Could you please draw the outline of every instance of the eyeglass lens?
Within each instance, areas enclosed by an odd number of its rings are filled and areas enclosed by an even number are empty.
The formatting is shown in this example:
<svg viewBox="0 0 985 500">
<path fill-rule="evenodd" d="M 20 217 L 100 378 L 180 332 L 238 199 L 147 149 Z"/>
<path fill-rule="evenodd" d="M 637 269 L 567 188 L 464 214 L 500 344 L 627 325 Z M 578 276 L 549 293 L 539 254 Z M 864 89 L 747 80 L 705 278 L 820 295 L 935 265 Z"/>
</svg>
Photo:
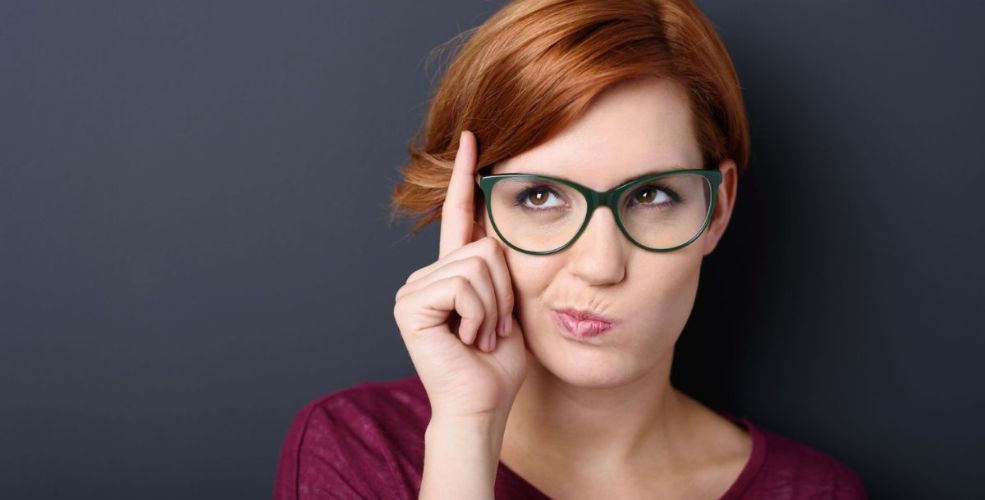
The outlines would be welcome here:
<svg viewBox="0 0 985 500">
<path fill-rule="evenodd" d="M 587 201 L 583 195 L 571 186 L 539 178 L 508 178 L 495 183 L 490 194 L 491 216 L 503 238 L 515 246 L 531 252 L 547 252 L 565 245 L 576 236 L 586 218 Z M 630 236 L 645 247 L 659 250 L 676 247 L 690 240 L 701 230 L 707 216 L 711 200 L 711 185 L 707 178 L 699 174 L 679 173 L 643 182 L 623 192 L 618 201 L 619 218 Z"/>
</svg>

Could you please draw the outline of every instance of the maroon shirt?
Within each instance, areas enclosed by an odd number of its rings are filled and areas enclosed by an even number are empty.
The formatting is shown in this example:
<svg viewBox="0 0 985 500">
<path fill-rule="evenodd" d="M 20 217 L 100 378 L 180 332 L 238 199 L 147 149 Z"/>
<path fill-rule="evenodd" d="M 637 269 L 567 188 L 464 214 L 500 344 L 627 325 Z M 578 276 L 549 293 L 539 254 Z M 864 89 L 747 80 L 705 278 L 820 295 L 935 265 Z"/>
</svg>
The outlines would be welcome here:
<svg viewBox="0 0 985 500">
<path fill-rule="evenodd" d="M 367 381 L 308 402 L 297 414 L 289 429 L 281 451 L 276 477 L 274 500 L 296 500 L 350 498 L 417 499 L 422 477 L 424 453 L 424 434 L 430 418 L 430 402 L 417 374 L 405 378 L 386 382 Z M 720 414 L 744 427 L 753 436 L 752 456 L 721 499 L 868 499 L 859 474 L 827 454 L 754 425 L 748 419 L 717 410 Z M 500 461 L 495 481 L 495 498 L 500 499 L 544 499 L 549 498 Z"/>
</svg>

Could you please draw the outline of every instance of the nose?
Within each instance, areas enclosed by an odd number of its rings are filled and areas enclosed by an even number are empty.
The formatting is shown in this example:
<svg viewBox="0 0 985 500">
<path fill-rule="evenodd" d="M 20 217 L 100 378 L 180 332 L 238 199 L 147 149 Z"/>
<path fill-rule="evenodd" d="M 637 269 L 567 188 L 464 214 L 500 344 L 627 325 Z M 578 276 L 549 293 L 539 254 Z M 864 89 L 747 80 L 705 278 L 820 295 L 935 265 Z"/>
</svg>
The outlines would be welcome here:
<svg viewBox="0 0 985 500">
<path fill-rule="evenodd" d="M 570 266 L 572 273 L 587 283 L 596 286 L 618 283 L 625 278 L 628 247 L 631 243 L 622 234 L 611 210 L 607 207 L 601 206 L 594 211 L 586 228 L 569 249 L 571 257 Z"/>
</svg>

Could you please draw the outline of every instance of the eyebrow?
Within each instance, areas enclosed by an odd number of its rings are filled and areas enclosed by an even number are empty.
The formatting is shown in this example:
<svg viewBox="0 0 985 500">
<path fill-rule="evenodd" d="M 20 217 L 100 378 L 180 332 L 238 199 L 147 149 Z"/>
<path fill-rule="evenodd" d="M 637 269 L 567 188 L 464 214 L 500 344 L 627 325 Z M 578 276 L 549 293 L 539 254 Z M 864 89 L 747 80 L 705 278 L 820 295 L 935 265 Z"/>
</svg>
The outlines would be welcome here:
<svg viewBox="0 0 985 500">
<path fill-rule="evenodd" d="M 663 165 L 656 168 L 652 168 L 644 173 L 627 178 L 620 181 L 616 184 L 617 186 L 622 185 L 633 180 L 669 171 L 682 169 L 686 168 L 676 164 L 672 164 L 670 165 Z"/>
<path fill-rule="evenodd" d="M 652 167 L 647 171 L 621 180 L 614 185 L 616 186 L 620 186 L 631 181 L 669 171 L 686 169 L 687 168 L 676 164 L 669 164 Z M 570 181 L 570 178 L 553 174 L 533 172 L 521 172 L 512 171 L 502 173 L 513 173 L 522 174 L 539 175 L 551 177 L 562 178 Z M 484 168 L 493 167 L 490 165 Z M 703 168 L 695 169 L 700 170 Z"/>
</svg>

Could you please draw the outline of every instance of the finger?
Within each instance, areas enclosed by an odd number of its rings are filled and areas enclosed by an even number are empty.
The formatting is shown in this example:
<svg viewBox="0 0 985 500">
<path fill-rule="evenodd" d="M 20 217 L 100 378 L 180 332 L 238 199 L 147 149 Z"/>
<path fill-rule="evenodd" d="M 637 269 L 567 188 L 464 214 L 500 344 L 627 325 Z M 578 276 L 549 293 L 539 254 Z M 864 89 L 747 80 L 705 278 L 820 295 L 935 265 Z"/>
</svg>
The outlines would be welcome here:
<svg viewBox="0 0 985 500">
<path fill-rule="evenodd" d="M 496 332 L 504 337 L 509 335 L 508 326 L 513 323 L 507 320 L 512 316 L 514 305 L 515 296 L 510 273 L 503 249 L 499 242 L 490 236 L 481 241 L 488 247 L 485 259 L 493 282 L 498 310 L 498 320 Z"/>
<path fill-rule="evenodd" d="M 439 258 L 448 254 L 452 251 L 468 244 L 473 232 L 474 218 L 474 175 L 477 152 L 475 135 L 468 131 L 463 131 L 460 137 L 458 150 L 442 209 L 439 251 Z"/>
<path fill-rule="evenodd" d="M 465 245 L 440 258 L 424 267 L 418 269 L 411 273 L 406 279 L 405 284 L 411 283 L 425 277 L 430 274 L 436 269 L 443 266 L 449 262 L 477 254 L 476 249 L 470 245 Z"/>
<path fill-rule="evenodd" d="M 491 276 L 496 300 L 498 320 L 496 326 L 496 333 L 508 337 L 507 319 L 511 316 L 514 306 L 514 292 L 510 273 L 501 244 L 495 239 L 491 237 L 486 237 L 462 248 L 446 256 L 445 260 L 450 259 L 461 260 L 477 254 L 486 260 L 486 265 Z M 425 283 L 435 280 L 438 276 L 429 278 L 436 270 L 447 265 L 442 259 L 412 273 L 405 284 L 409 284 L 419 281 Z M 416 287 L 407 287 L 406 291 L 416 290 Z M 440 277 L 444 277 L 448 274 L 441 274 Z"/>
<path fill-rule="evenodd" d="M 415 292 L 428 286 L 434 282 L 454 276 L 464 276 L 470 283 L 482 300 L 486 312 L 482 327 L 479 346 L 485 349 L 488 338 L 496 335 L 499 316 L 498 295 L 489 266 L 484 257 L 477 255 L 473 255 L 445 263 L 429 274 L 401 288 L 397 294 L 397 300 L 401 299 L 404 295 Z"/>
<path fill-rule="evenodd" d="M 439 326 L 445 327 L 449 333 L 456 334 L 465 344 L 474 344 L 486 315 L 486 309 L 479 295 L 465 277 L 458 275 L 438 280 L 428 285 L 408 294 L 396 303 L 395 314 L 401 327 L 400 332 L 419 332 Z M 458 331 L 454 332 L 447 327 L 450 314 L 454 310 L 461 318 Z M 409 314 L 404 311 L 414 311 Z"/>
</svg>

